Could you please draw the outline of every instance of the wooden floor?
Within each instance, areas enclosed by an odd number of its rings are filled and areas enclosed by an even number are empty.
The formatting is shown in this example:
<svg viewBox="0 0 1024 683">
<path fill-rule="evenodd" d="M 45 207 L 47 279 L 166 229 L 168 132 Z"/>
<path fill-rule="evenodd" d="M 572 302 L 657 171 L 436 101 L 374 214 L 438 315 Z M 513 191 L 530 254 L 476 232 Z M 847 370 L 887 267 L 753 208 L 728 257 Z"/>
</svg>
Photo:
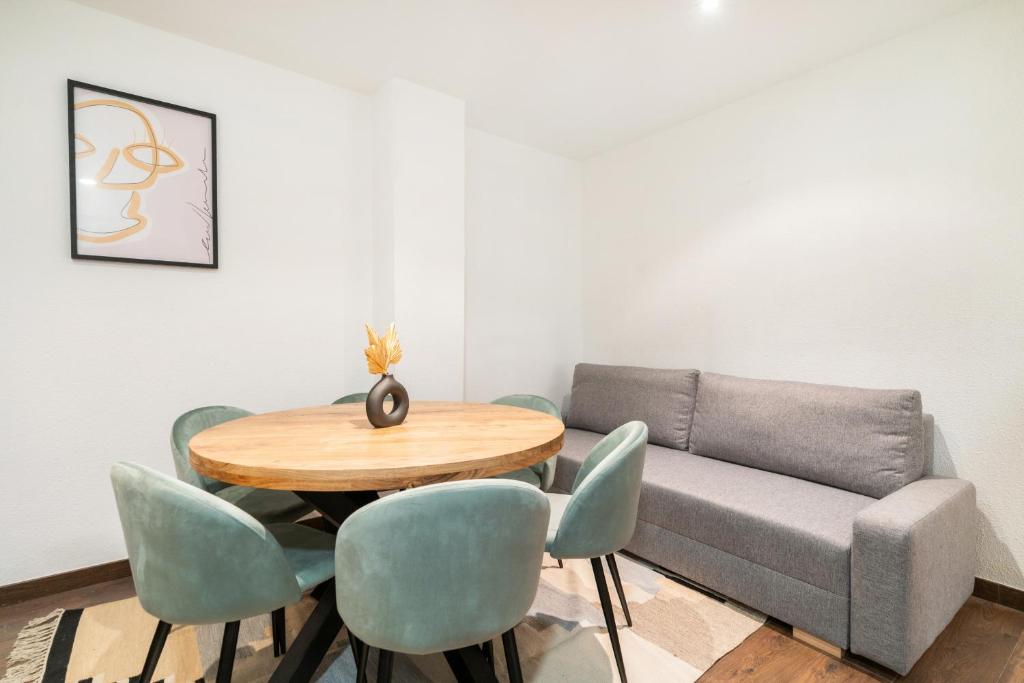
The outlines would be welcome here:
<svg viewBox="0 0 1024 683">
<path fill-rule="evenodd" d="M 955 683 L 1006 683 L 1024 681 L 1024 612 L 972 597 L 907 677 L 902 678 L 869 662 L 853 658 L 840 661 L 792 639 L 786 625 L 771 620 L 742 644 L 714 665 L 700 680 L 705 683 L 744 681 L 771 683 L 805 682 L 826 683 L 871 683 L 877 681 L 900 681 Z M 56 608 L 79 608 L 129 597 L 134 593 L 130 577 L 0 608 L 0 661 L 4 663 L 18 633 L 30 619 L 44 615 Z"/>
<path fill-rule="evenodd" d="M 772 621 L 758 630 L 741 645 L 717 662 L 700 680 L 705 683 L 718 683 L 726 681 L 872 683 L 876 681 L 912 681 L 916 683 L 1005 683 L 1024 681 L 1024 613 L 972 596 L 953 620 L 906 677 L 902 677 L 871 662 L 855 657 L 838 660 L 791 638 L 789 626 Z"/>
</svg>

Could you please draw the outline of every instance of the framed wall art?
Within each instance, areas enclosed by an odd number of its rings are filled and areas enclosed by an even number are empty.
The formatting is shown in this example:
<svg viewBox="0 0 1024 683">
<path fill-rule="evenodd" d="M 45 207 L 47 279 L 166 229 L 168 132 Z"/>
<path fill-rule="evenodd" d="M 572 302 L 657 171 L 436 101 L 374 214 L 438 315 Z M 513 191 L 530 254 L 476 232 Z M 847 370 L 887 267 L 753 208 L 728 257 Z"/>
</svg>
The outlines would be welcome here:
<svg viewBox="0 0 1024 683">
<path fill-rule="evenodd" d="M 67 86 L 68 110 L 71 224 L 71 255 L 77 259 L 96 259 L 211 268 L 217 268 L 216 115 L 69 79 Z"/>
</svg>

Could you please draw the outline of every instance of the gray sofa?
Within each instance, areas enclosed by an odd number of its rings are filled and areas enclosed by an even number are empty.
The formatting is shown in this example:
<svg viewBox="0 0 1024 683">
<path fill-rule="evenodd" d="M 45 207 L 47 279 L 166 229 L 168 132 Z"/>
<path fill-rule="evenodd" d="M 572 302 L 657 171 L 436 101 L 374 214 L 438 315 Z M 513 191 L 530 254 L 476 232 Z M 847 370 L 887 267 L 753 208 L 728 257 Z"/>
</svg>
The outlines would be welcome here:
<svg viewBox="0 0 1024 683">
<path fill-rule="evenodd" d="M 968 481 L 928 476 L 932 426 L 922 410 L 920 393 L 909 390 L 876 390 L 739 378 L 690 370 L 666 370 L 582 364 L 576 366 L 571 397 L 567 400 L 565 445 L 557 464 L 554 489 L 569 492 L 582 460 L 604 434 L 630 419 L 645 420 L 650 431 L 636 534 L 626 550 L 843 648 L 905 674 L 971 595 L 975 569 L 975 489 Z"/>
</svg>

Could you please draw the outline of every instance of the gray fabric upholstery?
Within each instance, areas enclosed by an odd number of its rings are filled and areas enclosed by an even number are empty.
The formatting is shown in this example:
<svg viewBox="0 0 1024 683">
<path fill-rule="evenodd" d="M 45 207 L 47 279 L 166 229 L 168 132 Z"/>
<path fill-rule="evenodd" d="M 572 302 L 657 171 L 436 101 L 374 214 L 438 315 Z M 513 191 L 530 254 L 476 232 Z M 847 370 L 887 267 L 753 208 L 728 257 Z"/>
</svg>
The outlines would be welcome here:
<svg viewBox="0 0 1024 683">
<path fill-rule="evenodd" d="M 690 439 L 691 453 L 809 480 L 880 499 L 922 476 L 924 468 L 924 433 L 920 393 L 912 390 L 879 390 L 740 378 L 704 372 L 700 379 Z"/>
<path fill-rule="evenodd" d="M 695 370 L 676 370 L 600 365 L 581 363 L 575 366 L 572 393 L 566 424 L 570 427 L 607 434 L 624 423 L 635 420 L 644 421 L 649 427 L 649 443 L 683 450 L 687 448 L 699 373 Z"/>
<path fill-rule="evenodd" d="M 851 650 L 905 675 L 972 593 L 975 571 L 976 507 L 974 486 L 964 480 L 928 477 L 909 485 L 863 510 L 854 521 L 852 559 L 851 617 Z"/>
<path fill-rule="evenodd" d="M 648 445 L 638 519 L 675 532 L 840 596 L 848 596 L 850 580 L 850 549 L 855 515 L 877 501 L 869 497 L 807 481 L 655 446 Z M 567 432 L 563 454 L 574 466 L 597 435 L 573 430 L 572 435 Z"/>
<path fill-rule="evenodd" d="M 972 591 L 976 556 L 976 514 L 974 486 L 962 480 L 921 477 L 933 458 L 934 420 L 922 412 L 918 391 L 886 391 L 745 379 L 701 373 L 687 449 L 667 448 L 654 444 L 647 447 L 635 533 L 626 550 L 903 674 L 907 672 L 957 612 Z M 586 456 L 603 437 L 602 430 L 572 416 L 608 413 L 602 402 L 638 400 L 637 405 L 613 408 L 627 414 L 641 414 L 648 404 L 626 392 L 576 391 L 576 381 L 552 492 L 568 493 L 586 472 Z M 553 520 L 562 514 L 568 498 L 550 493 Z M 605 370 L 621 383 L 624 368 Z M 585 367 L 584 380 L 600 377 Z"/>
<path fill-rule="evenodd" d="M 847 647 L 849 608 L 848 599 L 813 586 L 641 520 L 637 524 L 636 533 L 627 550 L 701 584 L 842 647 Z"/>
<path fill-rule="evenodd" d="M 841 596 L 849 595 L 850 561 L 853 521 L 857 513 L 876 501 L 868 497 L 802 480 L 684 453 L 653 449 L 648 454 L 648 477 L 644 484 L 639 518 L 662 527 L 672 529 L 695 540 Z"/>
<path fill-rule="evenodd" d="M 923 413 L 923 432 L 924 460 L 923 473 L 933 472 L 934 458 L 934 418 L 931 414 Z"/>
</svg>

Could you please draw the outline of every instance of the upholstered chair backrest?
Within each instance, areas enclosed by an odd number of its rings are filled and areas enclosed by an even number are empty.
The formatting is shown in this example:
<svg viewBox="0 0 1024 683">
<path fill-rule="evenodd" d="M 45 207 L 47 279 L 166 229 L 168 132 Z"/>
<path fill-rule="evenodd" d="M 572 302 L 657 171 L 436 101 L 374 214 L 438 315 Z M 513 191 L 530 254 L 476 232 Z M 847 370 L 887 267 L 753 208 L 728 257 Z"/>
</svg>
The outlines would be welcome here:
<svg viewBox="0 0 1024 683">
<path fill-rule="evenodd" d="M 336 559 L 338 610 L 349 629 L 370 646 L 412 654 L 434 653 L 483 643 L 509 630 L 523 618 L 536 595 L 550 511 L 545 495 L 532 486 L 519 482 L 494 479 L 431 485 L 391 495 L 355 511 L 342 525 L 337 536 Z"/>
<path fill-rule="evenodd" d="M 301 599 L 301 591 L 281 546 L 259 522 L 240 509 L 199 488 L 138 464 L 118 463 L 112 467 L 111 478 L 137 594 L 144 609 L 161 620 L 174 624 L 226 623 L 270 611 Z"/>
<path fill-rule="evenodd" d="M 176 473 L 179 479 L 213 494 L 229 485 L 225 483 L 202 475 L 193 469 L 189 460 L 189 442 L 193 436 L 206 429 L 228 421 L 252 415 L 249 411 L 237 407 L 216 405 L 196 408 L 181 415 L 174 422 L 171 433 L 171 445 Z"/>
<path fill-rule="evenodd" d="M 594 446 L 582 465 L 575 480 L 571 498 L 566 507 L 550 550 L 554 556 L 565 558 L 573 557 L 586 558 L 598 557 L 620 550 L 628 544 L 635 531 L 648 433 L 647 427 L 643 422 L 632 421 L 614 430 Z"/>
<path fill-rule="evenodd" d="M 560 420 L 562 419 L 561 413 L 556 405 L 551 401 L 541 396 L 529 394 L 512 394 L 495 399 L 490 403 L 524 408 L 546 413 Z M 558 455 L 558 453 L 544 461 L 531 466 L 532 470 L 541 478 L 541 490 L 546 491 L 550 489 L 554 479 Z"/>
</svg>

